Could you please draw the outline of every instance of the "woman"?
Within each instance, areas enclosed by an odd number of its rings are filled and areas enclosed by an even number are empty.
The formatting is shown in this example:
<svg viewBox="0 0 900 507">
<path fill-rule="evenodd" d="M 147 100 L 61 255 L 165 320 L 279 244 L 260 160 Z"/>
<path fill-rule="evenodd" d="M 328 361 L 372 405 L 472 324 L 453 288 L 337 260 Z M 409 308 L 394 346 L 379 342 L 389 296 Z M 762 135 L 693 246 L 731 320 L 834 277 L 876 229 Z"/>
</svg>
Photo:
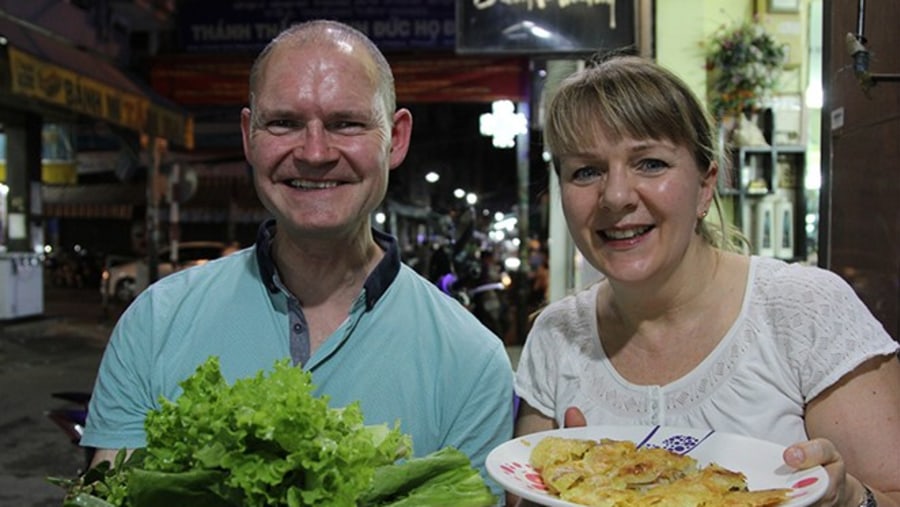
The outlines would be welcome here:
<svg viewBox="0 0 900 507">
<path fill-rule="evenodd" d="M 743 254 L 725 226 L 706 223 L 710 206 L 718 206 L 715 189 L 719 169 L 714 152 L 714 131 L 701 103 L 678 77 L 648 60 L 620 55 L 591 66 L 564 81 L 549 104 L 544 138 L 560 177 L 561 199 L 569 231 L 584 258 L 605 276 L 599 283 L 546 307 L 537 318 L 523 350 L 517 372 L 516 389 L 523 402 L 516 425 L 517 436 L 565 425 L 631 424 L 706 427 L 786 444 L 785 462 L 795 468 L 825 465 L 831 483 L 819 506 L 900 506 L 900 455 L 892 445 L 900 441 L 900 365 L 896 356 L 898 347 L 845 282 L 827 270 Z"/>
</svg>

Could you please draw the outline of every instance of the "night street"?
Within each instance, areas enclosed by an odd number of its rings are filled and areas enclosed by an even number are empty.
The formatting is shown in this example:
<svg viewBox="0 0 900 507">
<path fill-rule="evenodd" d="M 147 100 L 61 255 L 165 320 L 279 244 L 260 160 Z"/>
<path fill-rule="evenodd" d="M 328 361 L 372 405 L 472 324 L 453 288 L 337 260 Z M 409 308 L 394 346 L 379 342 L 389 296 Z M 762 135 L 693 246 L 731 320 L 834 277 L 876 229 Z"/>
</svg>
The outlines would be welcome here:
<svg viewBox="0 0 900 507">
<path fill-rule="evenodd" d="M 117 312 L 112 310 L 105 318 L 97 288 L 84 289 L 49 289 L 45 295 L 45 312 L 43 317 L 0 322 L 0 381 L 3 391 L 0 404 L 0 507 L 60 506 L 64 491 L 45 480 L 49 476 L 75 477 L 84 464 L 83 451 L 68 441 L 68 437 L 45 415 L 46 410 L 67 406 L 66 402 L 53 398 L 50 393 L 62 391 L 87 391 L 91 389 L 102 351 Z"/>
</svg>

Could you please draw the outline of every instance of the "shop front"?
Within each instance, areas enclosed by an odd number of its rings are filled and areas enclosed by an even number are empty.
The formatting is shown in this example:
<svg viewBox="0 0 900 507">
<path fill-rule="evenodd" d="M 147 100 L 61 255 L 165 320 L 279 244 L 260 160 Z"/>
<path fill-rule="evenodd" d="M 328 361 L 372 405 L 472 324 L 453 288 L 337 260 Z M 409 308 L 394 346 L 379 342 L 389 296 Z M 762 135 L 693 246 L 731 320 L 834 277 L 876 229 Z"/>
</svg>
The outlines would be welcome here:
<svg viewBox="0 0 900 507">
<path fill-rule="evenodd" d="M 192 119 L 176 106 L 158 97 L 146 86 L 131 78 L 107 59 L 71 45 L 38 28 L 17 22 L 10 18 L 0 18 L 0 167 L 0 320 L 43 314 L 43 279 L 41 265 L 45 248 L 44 225 L 43 187 L 77 184 L 77 173 L 75 132 L 85 125 L 103 124 L 124 147 L 130 145 L 141 147 L 141 141 L 152 149 L 151 156 L 160 155 L 156 147 L 177 146 L 186 150 L 192 147 Z"/>
</svg>

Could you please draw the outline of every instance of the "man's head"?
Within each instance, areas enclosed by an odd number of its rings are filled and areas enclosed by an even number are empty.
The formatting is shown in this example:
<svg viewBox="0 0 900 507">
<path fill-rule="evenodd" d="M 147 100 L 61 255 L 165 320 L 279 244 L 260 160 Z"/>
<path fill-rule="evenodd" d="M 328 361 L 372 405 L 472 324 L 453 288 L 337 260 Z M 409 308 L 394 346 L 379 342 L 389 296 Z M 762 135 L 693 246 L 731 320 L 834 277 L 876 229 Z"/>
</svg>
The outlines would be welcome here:
<svg viewBox="0 0 900 507">
<path fill-rule="evenodd" d="M 249 100 L 251 111 L 254 107 L 255 95 L 258 91 L 260 82 L 264 77 L 267 61 L 277 47 L 298 48 L 305 45 L 316 44 L 347 45 L 364 50 L 370 59 L 372 73 L 371 77 L 378 87 L 378 94 L 382 101 L 385 121 L 396 110 L 396 97 L 393 74 L 389 64 L 383 54 L 367 36 L 355 28 L 339 22 L 327 20 L 314 20 L 293 25 L 274 38 L 258 55 L 251 68 L 249 80 Z"/>
<path fill-rule="evenodd" d="M 370 214 L 379 205 L 387 190 L 389 171 L 399 166 L 405 157 L 411 132 L 412 118 L 407 109 L 396 110 L 393 83 L 389 66 L 381 53 L 363 34 L 348 26 L 333 21 L 314 21 L 290 27 L 265 48 L 252 68 L 250 106 L 240 112 L 245 156 L 254 170 L 254 183 L 261 201 L 278 221 L 280 229 L 304 241 L 313 237 L 329 240 L 355 237 L 368 228 Z"/>
</svg>

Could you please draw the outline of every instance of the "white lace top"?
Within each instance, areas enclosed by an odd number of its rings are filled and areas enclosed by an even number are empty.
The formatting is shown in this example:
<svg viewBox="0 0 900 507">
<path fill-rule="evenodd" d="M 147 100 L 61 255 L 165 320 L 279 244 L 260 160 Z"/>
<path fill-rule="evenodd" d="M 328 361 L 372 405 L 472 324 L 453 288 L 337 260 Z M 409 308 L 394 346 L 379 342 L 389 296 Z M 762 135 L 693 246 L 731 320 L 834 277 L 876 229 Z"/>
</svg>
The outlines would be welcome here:
<svg viewBox="0 0 900 507">
<path fill-rule="evenodd" d="M 658 425 L 700 427 L 753 436 L 787 445 L 807 439 L 803 418 L 805 404 L 868 358 L 897 352 L 898 346 L 845 281 L 830 271 L 769 258 L 753 257 L 750 265 L 749 280 L 739 316 L 713 352 L 690 373 L 668 385 L 636 385 L 625 380 L 613 368 L 600 344 L 595 313 L 598 284 L 550 305 L 540 313 L 522 351 L 516 373 L 516 393 L 532 406 L 561 425 L 565 410 L 572 405 L 582 409 L 590 425 Z"/>
</svg>

